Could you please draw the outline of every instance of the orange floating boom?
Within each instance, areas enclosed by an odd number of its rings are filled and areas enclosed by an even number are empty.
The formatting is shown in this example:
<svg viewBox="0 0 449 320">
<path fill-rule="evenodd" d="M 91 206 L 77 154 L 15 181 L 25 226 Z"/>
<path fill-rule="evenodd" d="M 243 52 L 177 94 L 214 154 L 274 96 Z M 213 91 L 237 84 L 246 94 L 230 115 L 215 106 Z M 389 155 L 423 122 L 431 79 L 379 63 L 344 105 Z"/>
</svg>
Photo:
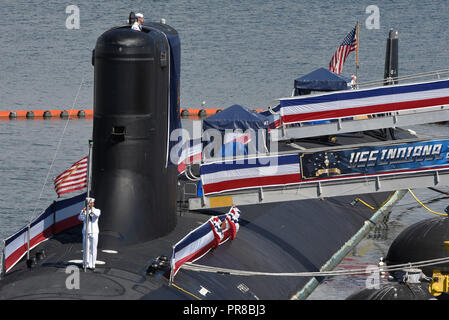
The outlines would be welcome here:
<svg viewBox="0 0 449 320">
<path fill-rule="evenodd" d="M 93 109 L 77 109 L 75 110 L 28 110 L 30 111 L 22 110 L 4 111 L 0 111 L 0 119 L 4 120 L 7 119 L 14 119 L 18 118 L 19 119 L 23 118 L 32 119 L 54 119 L 65 118 L 70 116 L 70 118 L 91 118 L 93 115 Z"/>
<path fill-rule="evenodd" d="M 19 118 L 36 119 L 54 119 L 65 118 L 69 116 L 71 119 L 82 118 L 93 118 L 93 109 L 77 109 L 75 110 L 28 110 L 0 111 L 0 120 L 13 119 Z M 200 117 L 211 116 L 225 109 L 195 109 L 185 108 L 180 110 L 181 117 Z M 264 109 L 250 109 L 259 113 L 266 110 Z"/>
</svg>

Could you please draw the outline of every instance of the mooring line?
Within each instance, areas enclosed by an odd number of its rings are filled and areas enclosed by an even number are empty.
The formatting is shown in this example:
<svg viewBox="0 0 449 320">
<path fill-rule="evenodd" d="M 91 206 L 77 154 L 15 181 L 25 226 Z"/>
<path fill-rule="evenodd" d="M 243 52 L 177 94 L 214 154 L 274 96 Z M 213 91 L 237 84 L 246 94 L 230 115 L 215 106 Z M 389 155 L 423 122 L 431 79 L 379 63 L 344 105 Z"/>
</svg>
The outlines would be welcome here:
<svg viewBox="0 0 449 320">
<path fill-rule="evenodd" d="M 209 266 L 190 263 L 186 263 L 180 268 L 187 270 L 193 271 L 223 274 L 239 276 L 265 276 L 288 277 L 301 277 L 334 276 L 362 275 L 363 274 L 372 273 L 373 269 L 371 268 L 365 268 L 330 271 L 304 272 L 279 273 L 273 272 L 264 272 L 244 270 L 233 269 Z M 405 270 L 414 267 L 416 268 L 441 264 L 449 262 L 449 257 L 442 258 L 438 258 L 410 263 L 406 263 L 388 266 L 377 267 L 379 271 L 386 272 Z"/>
<path fill-rule="evenodd" d="M 41 190 L 35 206 L 33 210 L 32 217 L 29 222 L 30 224 L 36 217 L 35 213 L 38 205 L 38 202 L 41 198 L 51 172 L 51 170 L 54 164 L 60 147 L 67 128 L 70 120 L 71 115 L 79 95 L 79 94 L 84 82 L 84 76 L 83 76 L 77 92 L 71 107 L 68 118 L 67 119 L 61 135 L 56 148 L 52 161 L 49 168 Z"/>
</svg>

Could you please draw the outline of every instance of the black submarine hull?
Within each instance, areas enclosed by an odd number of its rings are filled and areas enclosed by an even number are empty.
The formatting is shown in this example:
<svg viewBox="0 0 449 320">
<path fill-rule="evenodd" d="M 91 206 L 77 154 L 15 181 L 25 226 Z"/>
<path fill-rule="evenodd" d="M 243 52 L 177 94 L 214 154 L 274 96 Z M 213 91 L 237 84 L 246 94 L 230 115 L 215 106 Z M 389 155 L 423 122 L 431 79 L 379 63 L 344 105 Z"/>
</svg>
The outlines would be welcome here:
<svg viewBox="0 0 449 320">
<path fill-rule="evenodd" d="M 173 285 L 169 285 L 167 272 L 162 270 L 149 276 L 146 272 L 153 259 L 161 255 L 169 256 L 173 245 L 189 232 L 208 219 L 207 215 L 195 213 L 179 215 L 176 228 L 165 236 L 143 243 L 108 248 L 118 253 L 98 252 L 98 259 L 102 264 L 98 264 L 94 272 L 79 272 L 79 288 L 74 289 L 66 285 L 73 275 L 68 267 L 77 265 L 82 257 L 81 225 L 58 234 L 31 251 L 32 257 L 40 250 L 45 250 L 47 257 L 29 270 L 24 260 L 17 264 L 0 282 L 0 299 L 147 299 L 151 300 L 170 299 L 209 299 L 213 300 L 234 299 L 239 300 L 252 299 L 291 299 L 302 289 L 311 278 L 260 276 L 245 277 L 180 270 L 176 276 Z M 318 271 L 373 215 L 373 210 L 359 205 L 354 207 L 350 204 L 356 196 L 346 196 L 318 200 L 305 200 L 255 206 L 241 206 L 241 226 L 237 237 L 204 256 L 197 263 L 234 269 L 273 272 L 289 272 Z M 389 196 L 386 192 L 361 196 L 367 202 L 379 207 Z"/>
</svg>

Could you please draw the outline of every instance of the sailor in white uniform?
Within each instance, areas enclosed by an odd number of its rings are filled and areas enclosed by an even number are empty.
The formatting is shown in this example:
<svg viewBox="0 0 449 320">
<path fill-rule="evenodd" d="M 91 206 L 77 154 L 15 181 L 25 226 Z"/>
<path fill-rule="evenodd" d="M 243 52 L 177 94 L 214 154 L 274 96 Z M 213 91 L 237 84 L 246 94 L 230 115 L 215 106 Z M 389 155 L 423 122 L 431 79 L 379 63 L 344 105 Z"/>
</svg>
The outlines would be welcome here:
<svg viewBox="0 0 449 320">
<path fill-rule="evenodd" d="M 90 269 L 95 269 L 95 265 L 97 256 L 97 249 L 99 229 L 98 224 L 99 217 L 101 213 L 101 210 L 94 207 L 95 198 L 88 198 L 89 203 L 88 210 L 88 215 L 89 219 L 86 219 L 86 206 L 82 209 L 78 218 L 79 220 L 84 222 L 83 229 L 83 249 L 85 253 L 83 256 L 83 265 Z M 85 242 L 86 237 L 85 236 L 86 222 L 88 220 L 88 225 L 87 246 Z"/>
<path fill-rule="evenodd" d="M 133 31 L 134 30 L 141 31 L 142 29 L 142 24 L 144 20 L 144 17 L 142 13 L 136 13 L 135 16 L 137 20 L 132 26 Z"/>
</svg>

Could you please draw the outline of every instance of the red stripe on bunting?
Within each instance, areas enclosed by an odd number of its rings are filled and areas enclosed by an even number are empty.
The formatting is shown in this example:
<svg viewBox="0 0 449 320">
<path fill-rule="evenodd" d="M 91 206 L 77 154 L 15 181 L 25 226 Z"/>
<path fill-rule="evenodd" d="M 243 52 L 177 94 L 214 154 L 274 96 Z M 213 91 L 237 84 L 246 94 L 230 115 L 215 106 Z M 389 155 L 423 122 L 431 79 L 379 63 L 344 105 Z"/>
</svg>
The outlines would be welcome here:
<svg viewBox="0 0 449 320">
<path fill-rule="evenodd" d="M 338 109 L 326 111 L 321 111 L 287 115 L 282 116 L 282 121 L 285 123 L 291 123 L 305 121 L 331 119 L 361 115 L 365 115 L 388 112 L 411 109 L 416 109 L 434 106 L 449 104 L 449 97 L 442 97 L 438 98 L 393 103 L 359 107 Z"/>
<path fill-rule="evenodd" d="M 191 262 L 199 258 L 205 254 L 215 246 L 215 242 L 213 239 L 211 242 L 204 246 L 199 250 L 175 262 L 174 266 L 173 277 L 177 273 L 180 267 L 186 262 Z"/>
<path fill-rule="evenodd" d="M 77 214 L 73 216 L 65 219 L 58 222 L 54 225 L 55 229 L 54 229 L 55 234 L 80 224 L 84 223 L 78 219 L 79 214 Z"/>
<path fill-rule="evenodd" d="M 9 271 L 10 267 L 11 268 L 26 254 L 28 246 L 27 242 L 25 242 L 25 243 L 9 255 L 5 260 L 5 272 Z M 30 248 L 33 248 L 40 243 L 46 240 L 52 236 L 52 226 L 50 226 L 42 232 L 38 234 L 34 237 L 30 239 Z"/>
<path fill-rule="evenodd" d="M 245 188 L 257 187 L 262 186 L 271 186 L 287 184 L 293 184 L 301 182 L 300 174 L 299 173 L 284 175 L 274 176 L 260 177 L 241 179 L 230 180 L 226 181 L 208 184 L 203 185 L 203 189 L 205 194 L 207 194 L 238 189 Z"/>
</svg>

